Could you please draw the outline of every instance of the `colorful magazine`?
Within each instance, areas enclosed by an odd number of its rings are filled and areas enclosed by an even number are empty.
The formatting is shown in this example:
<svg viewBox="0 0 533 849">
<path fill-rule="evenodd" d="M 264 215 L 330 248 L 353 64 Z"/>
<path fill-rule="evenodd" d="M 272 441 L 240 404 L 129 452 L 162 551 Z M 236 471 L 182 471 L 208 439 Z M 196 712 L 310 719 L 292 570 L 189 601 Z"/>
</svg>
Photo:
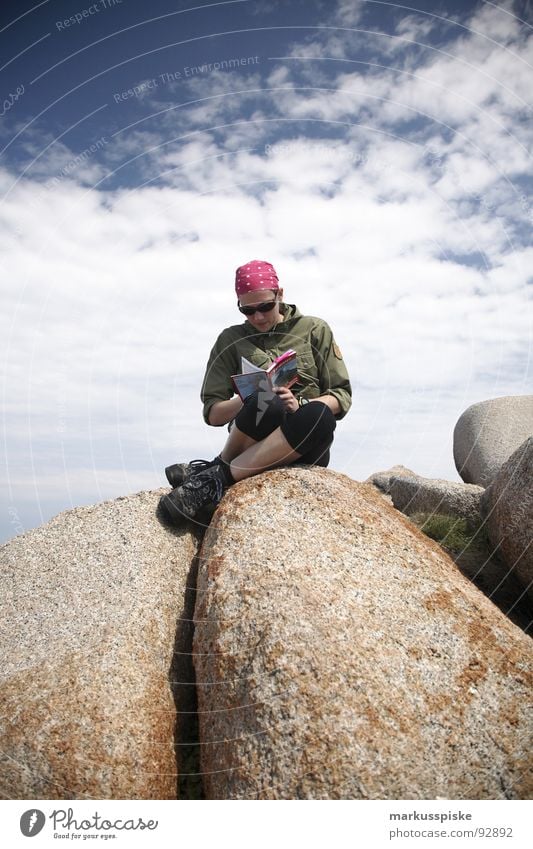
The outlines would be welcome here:
<svg viewBox="0 0 533 849">
<path fill-rule="evenodd" d="M 285 386 L 290 388 L 298 379 L 297 364 L 297 355 L 294 350 L 290 349 L 274 360 L 267 370 L 256 367 L 247 360 L 242 357 L 242 373 L 231 377 L 235 389 L 243 401 L 250 395 L 261 389 L 270 394 L 274 394 L 274 390 L 279 387 Z"/>
</svg>

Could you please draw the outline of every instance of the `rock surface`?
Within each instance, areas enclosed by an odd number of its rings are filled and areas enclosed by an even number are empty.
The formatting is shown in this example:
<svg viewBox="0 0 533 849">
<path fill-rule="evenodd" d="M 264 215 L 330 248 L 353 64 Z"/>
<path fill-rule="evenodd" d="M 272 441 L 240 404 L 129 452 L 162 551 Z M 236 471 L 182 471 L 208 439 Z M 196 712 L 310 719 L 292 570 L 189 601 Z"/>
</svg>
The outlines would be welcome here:
<svg viewBox="0 0 533 849">
<path fill-rule="evenodd" d="M 359 484 L 338 473 L 323 469 L 275 470 L 235 485 L 225 496 L 207 532 L 201 549 L 194 644 L 204 785 L 207 799 L 339 799 L 528 798 L 532 791 L 530 764 L 531 694 L 530 638 L 515 626 L 459 572 L 451 560 L 367 484 Z"/>
<path fill-rule="evenodd" d="M 417 512 L 446 514 L 463 518 L 472 525 L 478 524 L 480 519 L 480 503 L 484 488 L 475 485 L 421 477 L 401 466 L 371 476 L 368 481 L 391 496 L 394 507 L 407 515 L 412 515 Z"/>
<path fill-rule="evenodd" d="M 375 473 L 368 478 L 366 482 L 374 484 L 378 489 L 384 492 L 388 492 L 392 481 L 398 478 L 403 477 L 411 478 L 412 477 L 418 477 L 415 472 L 400 464 L 398 464 L 385 471 Z"/>
<path fill-rule="evenodd" d="M 460 417 L 454 429 L 453 447 L 455 464 L 460 475 L 465 482 L 487 487 L 492 481 L 503 464 L 520 445 L 529 437 L 533 435 L 533 394 L 522 396 L 507 396 L 484 401 L 470 406 Z"/>
<path fill-rule="evenodd" d="M 482 508 L 486 519 L 489 538 L 504 560 L 508 568 L 515 573 L 533 603 L 533 436 L 524 442 L 501 468 L 491 486 L 487 488 L 483 497 Z"/>
<path fill-rule="evenodd" d="M 10 541 L 0 549 L 0 571 L 3 590 L 1 624 L 2 661 L 0 683 L 0 795 L 4 798 L 78 798 L 159 799 L 176 797 L 176 760 L 174 748 L 176 713 L 169 677 L 187 578 L 198 544 L 189 527 L 179 532 L 163 527 L 154 514 L 161 492 L 146 492 L 93 506 L 64 512 L 43 526 Z"/>
<path fill-rule="evenodd" d="M 375 473 L 368 478 L 365 482 L 372 484 L 387 502 L 392 505 L 393 503 L 389 490 L 392 478 L 405 477 L 411 477 L 416 476 L 416 473 L 400 464 L 398 464 L 385 471 Z"/>
</svg>

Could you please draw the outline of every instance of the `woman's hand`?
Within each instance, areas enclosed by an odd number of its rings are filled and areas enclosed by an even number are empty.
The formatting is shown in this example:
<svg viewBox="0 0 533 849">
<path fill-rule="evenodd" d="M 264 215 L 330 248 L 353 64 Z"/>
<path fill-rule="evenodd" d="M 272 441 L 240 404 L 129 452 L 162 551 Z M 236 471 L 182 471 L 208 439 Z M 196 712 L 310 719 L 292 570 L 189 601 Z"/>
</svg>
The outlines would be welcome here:
<svg viewBox="0 0 533 849">
<path fill-rule="evenodd" d="M 288 387 L 279 387 L 274 390 L 278 397 L 285 410 L 292 413 L 297 411 L 299 407 L 298 401 Z"/>
</svg>

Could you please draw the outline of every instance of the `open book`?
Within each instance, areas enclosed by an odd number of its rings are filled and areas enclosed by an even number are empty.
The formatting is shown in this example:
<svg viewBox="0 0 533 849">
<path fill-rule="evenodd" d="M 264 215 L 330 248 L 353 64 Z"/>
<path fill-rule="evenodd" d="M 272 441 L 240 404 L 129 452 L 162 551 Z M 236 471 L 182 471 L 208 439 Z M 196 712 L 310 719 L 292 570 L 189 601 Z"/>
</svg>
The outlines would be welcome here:
<svg viewBox="0 0 533 849">
<path fill-rule="evenodd" d="M 275 359 L 269 368 L 265 370 L 254 365 L 241 356 L 241 363 L 242 373 L 231 377 L 235 389 L 243 401 L 250 395 L 260 389 L 268 393 L 273 394 L 275 388 L 283 386 L 291 387 L 298 379 L 297 364 L 297 355 L 294 350 L 290 349 Z"/>
</svg>

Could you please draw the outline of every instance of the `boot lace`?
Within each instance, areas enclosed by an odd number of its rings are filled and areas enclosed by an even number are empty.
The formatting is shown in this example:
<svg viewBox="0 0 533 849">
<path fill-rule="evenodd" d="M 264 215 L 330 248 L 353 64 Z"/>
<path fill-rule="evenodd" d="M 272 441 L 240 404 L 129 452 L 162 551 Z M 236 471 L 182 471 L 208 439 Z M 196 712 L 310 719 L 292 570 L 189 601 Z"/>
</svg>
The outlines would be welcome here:
<svg viewBox="0 0 533 849">
<path fill-rule="evenodd" d="M 193 460 L 188 463 L 188 473 L 191 474 L 193 473 L 196 474 L 200 473 L 210 468 L 219 464 L 219 460 L 218 457 L 213 460 L 207 460 L 199 459 Z"/>
<path fill-rule="evenodd" d="M 221 471 L 216 463 L 206 470 L 188 478 L 181 488 L 181 496 L 184 506 L 186 505 L 190 509 L 196 510 L 210 503 L 218 504 L 222 498 L 225 488 L 225 483 Z"/>
</svg>

